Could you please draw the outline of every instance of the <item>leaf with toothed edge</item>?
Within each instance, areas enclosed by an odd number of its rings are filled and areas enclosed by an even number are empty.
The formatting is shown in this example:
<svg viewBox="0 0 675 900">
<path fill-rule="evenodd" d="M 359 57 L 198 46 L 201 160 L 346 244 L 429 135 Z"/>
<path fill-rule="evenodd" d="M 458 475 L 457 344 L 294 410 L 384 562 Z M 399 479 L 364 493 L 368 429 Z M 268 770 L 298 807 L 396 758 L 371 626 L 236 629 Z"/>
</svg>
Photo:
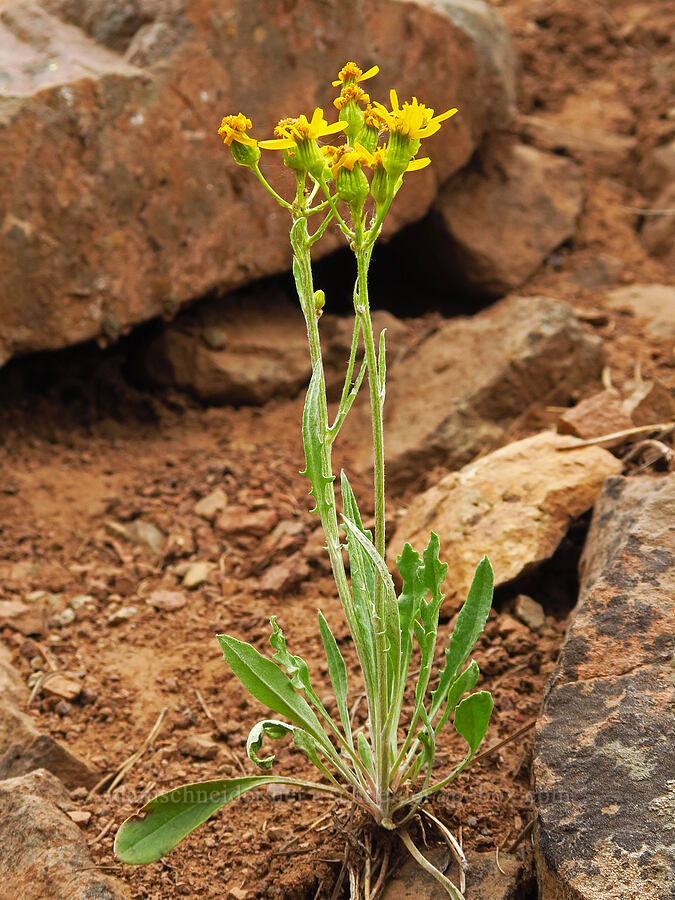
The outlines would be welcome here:
<svg viewBox="0 0 675 900">
<path fill-rule="evenodd" d="M 323 388 L 323 379 L 321 369 L 317 366 L 313 371 L 308 388 L 303 411 L 302 424 L 302 434 L 306 465 L 300 474 L 309 478 L 311 485 L 310 495 L 314 497 L 316 505 L 312 512 L 317 512 L 323 518 L 332 506 L 327 489 L 333 483 L 335 476 L 331 473 L 326 474 L 323 470 L 322 444 L 319 432 L 319 420 L 318 413 L 320 392 Z"/>
<path fill-rule="evenodd" d="M 444 697 L 472 650 L 478 637 L 483 630 L 489 614 L 492 602 L 494 577 L 491 565 L 487 557 L 483 557 L 476 570 L 467 598 L 458 615 L 448 648 L 445 653 L 446 661 L 440 676 L 438 687 L 432 695 L 431 715 L 434 716 L 440 707 Z"/>
<path fill-rule="evenodd" d="M 274 740 L 280 739 L 296 730 L 295 726 L 273 719 L 267 719 L 257 722 L 251 729 L 247 739 L 246 748 L 248 757 L 259 767 L 264 770 L 270 769 L 274 762 L 275 754 L 262 758 L 257 755 L 262 745 L 265 736 Z"/>
<path fill-rule="evenodd" d="M 289 677 L 271 660 L 261 654 L 252 646 L 228 635 L 216 635 L 227 663 L 249 693 L 267 707 L 305 730 L 321 742 L 328 742 L 327 736 L 314 712 L 302 695 L 293 685 Z"/>
</svg>

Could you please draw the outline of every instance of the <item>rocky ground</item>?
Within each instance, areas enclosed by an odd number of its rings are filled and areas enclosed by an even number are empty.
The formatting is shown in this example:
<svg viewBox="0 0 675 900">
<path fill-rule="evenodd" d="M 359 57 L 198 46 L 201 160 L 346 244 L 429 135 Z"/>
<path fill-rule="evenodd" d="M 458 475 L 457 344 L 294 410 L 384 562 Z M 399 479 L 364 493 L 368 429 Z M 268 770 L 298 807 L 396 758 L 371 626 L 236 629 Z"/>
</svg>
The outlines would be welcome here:
<svg viewBox="0 0 675 900">
<path fill-rule="evenodd" d="M 674 215 L 675 200 L 675 17 L 663 3 L 506 0 L 497 4 L 519 52 L 518 116 L 479 147 L 469 166 L 446 183 L 422 222 L 402 230 L 381 253 L 373 274 L 373 293 L 390 336 L 389 444 L 391 548 L 436 523 L 453 559 L 441 632 L 446 638 L 472 563 L 486 551 L 498 570 L 495 608 L 474 655 L 496 703 L 487 749 L 523 728 L 522 736 L 480 759 L 433 808 L 461 837 L 469 858 L 489 870 L 498 848 L 508 857 L 491 888 L 469 887 L 467 898 L 533 898 L 531 825 L 537 801 L 536 852 L 544 897 L 621 898 L 638 882 L 645 897 L 669 897 L 668 861 L 658 847 L 631 870 L 631 881 L 606 893 L 612 859 L 668 829 L 668 724 L 658 713 L 669 699 L 661 670 L 666 664 L 673 531 L 663 496 L 672 496 L 672 440 L 659 433 L 584 447 L 578 440 L 674 419 L 675 374 Z M 0 834 L 0 876 L 26 879 L 16 896 L 30 897 L 36 869 L 48 859 L 53 897 L 68 878 L 105 897 L 330 898 L 340 869 L 351 813 L 305 796 L 270 791 L 247 795 L 194 834 L 160 864 L 133 870 L 116 867 L 111 846 L 116 826 L 147 798 L 178 783 L 249 771 L 242 745 L 259 712 L 227 670 L 213 635 L 225 630 L 266 649 L 271 613 L 314 670 L 328 678 L 313 617 L 319 605 L 342 642 L 356 696 L 359 682 L 303 478 L 299 424 L 307 366 L 302 337 L 283 275 L 222 300 L 206 299 L 169 325 L 149 324 L 104 352 L 91 345 L 12 361 L 1 371 L 0 570 L 0 803 L 13 827 Z M 576 823 L 584 841 L 555 839 L 570 812 L 554 791 L 556 772 L 568 779 L 574 805 L 596 784 L 612 796 L 601 816 Z M 361 410 L 356 408 L 337 461 L 349 471 L 366 516 L 371 513 Z M 606 832 L 607 816 L 623 814 L 619 778 L 635 787 L 637 800 L 653 811 L 643 834 Z M 337 372 L 345 344 L 345 322 L 328 313 L 323 321 L 331 374 Z M 401 872 L 388 897 L 427 896 Z M 320 264 L 324 277 L 339 287 L 341 256 Z M 610 711 L 628 696 L 629 739 Z M 567 773 L 559 742 L 586 748 Z M 439 756 L 441 775 L 461 749 L 451 736 Z M 303 768 L 296 755 L 282 747 L 277 756 L 281 772 Z M 623 766 L 597 779 L 597 750 Z M 627 541 L 605 546 L 596 516 Z M 601 842 L 608 869 L 585 852 L 594 839 Z M 556 662 L 579 591 L 582 598 L 560 661 Z M 609 476 L 587 543 L 590 510 Z M 645 624 L 616 643 L 626 620 Z M 533 765 L 533 726 L 545 698 Z M 644 779 L 658 768 L 659 784 Z"/>
</svg>

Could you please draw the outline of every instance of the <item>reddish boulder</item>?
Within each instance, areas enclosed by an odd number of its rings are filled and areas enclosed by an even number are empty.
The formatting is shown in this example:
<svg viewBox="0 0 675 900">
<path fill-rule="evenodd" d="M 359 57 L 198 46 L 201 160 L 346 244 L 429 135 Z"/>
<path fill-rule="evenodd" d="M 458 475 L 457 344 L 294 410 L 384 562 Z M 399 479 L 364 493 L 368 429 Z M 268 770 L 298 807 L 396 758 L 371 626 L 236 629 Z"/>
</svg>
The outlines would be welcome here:
<svg viewBox="0 0 675 900">
<path fill-rule="evenodd" d="M 3 900 L 111 900 L 130 900 L 129 890 L 121 881 L 95 867 L 84 835 L 69 813 L 78 812 L 60 781 L 47 771 L 40 769 L 24 776 L 0 781 L 0 879 Z"/>
<path fill-rule="evenodd" d="M 580 168 L 571 160 L 518 143 L 510 138 L 496 137 L 485 143 L 470 167 L 447 182 L 434 203 L 434 213 L 429 222 L 429 237 L 453 280 L 459 280 L 481 294 L 502 295 L 521 286 L 547 258 L 554 249 L 574 235 L 584 196 Z"/>
<path fill-rule="evenodd" d="M 425 215 L 441 183 L 465 164 L 489 129 L 507 121 L 514 104 L 514 59 L 508 35 L 497 13 L 483 0 L 455 0 L 441 4 L 304 0 L 288 5 L 271 2 L 192 0 L 117 4 L 45 0 L 45 5 L 14 0 L 0 10 L 0 57 L 4 61 L 0 93 L 0 292 L 0 364 L 15 354 L 63 346 L 91 338 L 114 339 L 138 322 L 160 315 L 171 317 L 180 306 L 209 291 L 225 291 L 289 267 L 288 217 L 246 171 L 233 164 L 216 132 L 222 114 L 243 110 L 254 121 L 256 135 L 268 136 L 279 117 L 331 106 L 335 91 L 329 84 L 345 61 L 345 50 L 366 67 L 378 62 L 381 73 L 372 94 L 386 99 L 388 87 L 396 85 L 403 97 L 414 94 L 440 110 L 457 105 L 462 110 L 427 147 L 435 163 L 401 191 L 388 222 L 391 232 Z M 275 155 L 268 162 L 272 176 L 287 176 Z M 337 246 L 337 234 L 321 243 L 324 252 Z"/>
</svg>

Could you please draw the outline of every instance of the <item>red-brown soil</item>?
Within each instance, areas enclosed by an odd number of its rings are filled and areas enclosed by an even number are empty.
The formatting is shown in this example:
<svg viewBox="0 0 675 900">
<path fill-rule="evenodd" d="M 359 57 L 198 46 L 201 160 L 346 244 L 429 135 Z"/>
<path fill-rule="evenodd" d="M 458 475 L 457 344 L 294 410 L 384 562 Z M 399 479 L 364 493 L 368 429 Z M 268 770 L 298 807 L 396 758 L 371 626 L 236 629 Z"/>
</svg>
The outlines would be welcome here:
<svg viewBox="0 0 675 900">
<path fill-rule="evenodd" d="M 176 395 L 151 396 L 125 383 L 116 354 L 109 354 L 89 377 L 82 353 L 50 362 L 48 376 L 35 375 L 46 363 L 21 363 L 0 375 L 4 395 L 0 535 L 0 583 L 7 598 L 39 589 L 58 595 L 56 612 L 75 594 L 92 594 L 96 601 L 71 624 L 50 631 L 43 641 L 58 668 L 84 673 L 84 695 L 65 707 L 45 698 L 31 708 L 37 723 L 104 771 L 114 769 L 141 744 L 163 707 L 169 709 L 158 737 L 114 793 L 79 799 L 92 816 L 84 832 L 93 845 L 96 862 L 115 867 L 111 846 L 116 826 L 148 797 L 186 781 L 204 780 L 254 768 L 243 756 L 247 730 L 262 714 L 226 668 L 214 634 L 228 631 L 266 651 L 269 615 L 277 613 L 292 651 L 300 653 L 329 693 L 315 617 L 319 605 L 340 639 L 347 635 L 325 559 L 307 541 L 318 520 L 309 514 L 299 432 L 302 399 L 269 404 L 262 409 L 203 409 Z M 641 247 L 634 208 L 649 205 L 638 189 L 635 168 L 648 148 L 674 134 L 675 15 L 663 3 L 507 0 L 497 4 L 511 27 L 522 57 L 521 112 L 527 115 L 558 111 L 568 97 L 601 98 L 615 113 L 614 129 L 637 138 L 636 152 L 611 166 L 584 159 L 587 200 L 576 238 L 545 265 L 524 290 L 565 298 L 586 315 L 589 327 L 605 339 L 612 381 L 621 388 L 633 380 L 636 367 L 674 387 L 672 343 L 647 338 L 634 319 L 602 308 L 605 289 L 623 284 L 668 281 L 669 276 Z M 271 796 L 263 790 L 231 804 L 160 863 L 139 869 L 115 868 L 137 898 L 226 897 L 233 886 L 249 891 L 246 897 L 329 898 L 343 855 L 345 835 L 329 814 L 348 826 L 349 811 L 308 797 Z M 575 557 L 582 535 L 573 532 L 557 565 L 528 588 L 550 613 L 541 635 L 510 627 L 508 592 L 500 596 L 475 655 L 483 673 L 481 686 L 494 692 L 496 708 L 486 748 L 512 733 L 537 715 L 546 678 L 554 663 L 573 596 Z M 469 768 L 456 782 L 456 793 L 439 798 L 434 807 L 462 838 L 468 854 L 507 845 L 529 820 L 529 734 Z M 310 562 L 311 576 L 280 597 L 258 589 L 264 568 L 288 558 L 296 546 L 263 547 L 255 536 L 226 541 L 192 511 L 195 501 L 219 485 L 231 504 L 275 510 L 281 520 L 300 521 L 305 529 L 297 544 Z M 183 560 L 210 560 L 219 566 L 210 583 L 187 594 L 187 604 L 176 612 L 156 611 L 144 600 L 155 589 L 181 590 L 175 567 Z M 158 560 L 113 535 L 105 523 L 145 519 L 184 541 L 184 550 Z M 214 733 L 220 749 L 215 760 L 201 762 L 181 755 L 176 745 L 184 735 Z M 26 679 L 40 651 L 37 642 L 7 628 L 1 634 Z M 277 753 L 279 771 L 310 773 L 300 756 L 282 745 Z M 449 732 L 437 770 L 441 776 L 462 751 Z M 135 605 L 137 614 L 119 625 L 107 624 L 112 610 Z M 367 515 L 369 486 L 357 477 L 355 488 Z M 355 697 L 359 689 L 348 644 L 344 644 Z M 349 469 L 351 447 L 337 461 Z M 540 412 L 539 422 L 556 418 L 552 410 Z M 439 647 L 448 639 L 448 621 L 444 622 Z M 391 496 L 392 513 L 406 499 Z M 214 721 L 209 720 L 196 692 L 200 693 Z M 516 438 L 533 424 L 524 422 Z"/>
</svg>

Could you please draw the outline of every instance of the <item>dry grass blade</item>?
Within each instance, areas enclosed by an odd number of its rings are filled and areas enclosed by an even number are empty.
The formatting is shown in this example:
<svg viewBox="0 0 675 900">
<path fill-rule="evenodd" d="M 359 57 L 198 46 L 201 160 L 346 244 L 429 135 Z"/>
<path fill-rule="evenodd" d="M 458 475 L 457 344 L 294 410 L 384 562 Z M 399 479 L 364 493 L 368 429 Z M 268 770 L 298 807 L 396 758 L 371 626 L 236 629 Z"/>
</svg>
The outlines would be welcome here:
<svg viewBox="0 0 675 900">
<path fill-rule="evenodd" d="M 496 744 L 477 755 L 473 759 L 474 763 L 490 755 L 510 743 L 535 726 L 537 719 L 532 719 L 512 734 L 500 741 Z"/>
<path fill-rule="evenodd" d="M 96 846 L 108 833 L 114 825 L 114 819 L 111 819 L 101 830 L 89 843 L 89 848 Z"/>
<path fill-rule="evenodd" d="M 164 720 L 168 712 L 168 707 L 164 707 L 160 713 L 152 728 L 138 749 L 120 765 L 114 773 L 109 773 L 96 784 L 90 792 L 90 796 L 98 793 L 112 777 L 112 780 L 105 791 L 109 793 L 117 787 L 128 772 L 143 755 L 147 749 L 152 743 L 160 731 Z"/>
<path fill-rule="evenodd" d="M 194 692 L 200 704 L 205 715 L 214 726 L 219 733 L 221 730 L 213 714 L 207 705 L 205 700 L 199 690 L 195 688 Z M 229 747 L 225 744 L 225 750 L 232 762 L 237 766 L 243 775 L 247 774 L 245 767 L 238 756 L 235 755 Z"/>
<path fill-rule="evenodd" d="M 658 423 L 647 425 L 634 427 L 577 442 L 573 444 L 557 447 L 556 450 L 561 452 L 607 443 L 620 444 L 627 438 L 658 432 L 663 433 L 675 428 L 675 422 L 671 421 L 666 423 Z"/>
<path fill-rule="evenodd" d="M 56 676 L 69 676 L 75 679 L 81 677 L 77 673 L 67 670 L 53 670 L 43 674 L 38 680 L 33 687 L 27 703 L 27 708 L 30 708 L 32 704 L 45 685 Z M 45 660 L 49 662 L 49 661 L 45 655 Z"/>
<path fill-rule="evenodd" d="M 463 894 L 466 889 L 466 873 L 469 868 L 467 860 L 459 843 L 444 823 L 426 809 L 420 810 L 436 825 L 451 851 L 457 862 L 459 867 L 460 881 L 460 890 Z"/>
<path fill-rule="evenodd" d="M 646 439 L 635 444 L 623 458 L 624 463 L 630 462 L 642 455 L 645 460 L 638 470 L 639 471 L 652 465 L 659 460 L 664 460 L 669 467 L 675 458 L 675 451 L 671 448 L 661 441 L 654 439 Z"/>
</svg>

